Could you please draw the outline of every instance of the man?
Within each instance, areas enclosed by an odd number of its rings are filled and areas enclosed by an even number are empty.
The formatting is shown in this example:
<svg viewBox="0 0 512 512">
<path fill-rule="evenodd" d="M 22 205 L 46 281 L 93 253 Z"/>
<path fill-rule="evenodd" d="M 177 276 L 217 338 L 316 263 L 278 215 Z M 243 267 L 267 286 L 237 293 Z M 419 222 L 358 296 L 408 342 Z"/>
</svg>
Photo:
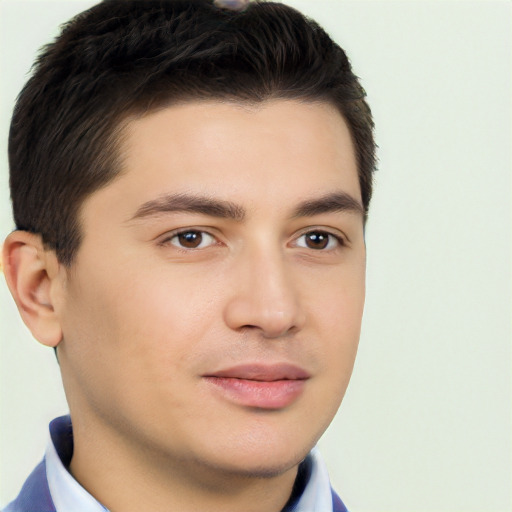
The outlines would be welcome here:
<svg viewBox="0 0 512 512">
<path fill-rule="evenodd" d="M 345 506 L 330 486 L 326 471 L 314 446 L 336 413 L 348 384 L 357 348 L 364 298 L 365 255 L 364 232 L 375 159 L 371 114 L 345 54 L 317 24 L 281 4 L 197 0 L 156 2 L 108 0 L 71 20 L 55 43 L 46 48 L 20 96 L 12 120 L 9 144 L 11 191 L 16 229 L 5 241 L 3 257 L 6 279 L 23 319 L 37 340 L 56 349 L 71 415 L 51 422 L 48 453 L 6 511 L 164 511 L 344 511 Z"/>
</svg>

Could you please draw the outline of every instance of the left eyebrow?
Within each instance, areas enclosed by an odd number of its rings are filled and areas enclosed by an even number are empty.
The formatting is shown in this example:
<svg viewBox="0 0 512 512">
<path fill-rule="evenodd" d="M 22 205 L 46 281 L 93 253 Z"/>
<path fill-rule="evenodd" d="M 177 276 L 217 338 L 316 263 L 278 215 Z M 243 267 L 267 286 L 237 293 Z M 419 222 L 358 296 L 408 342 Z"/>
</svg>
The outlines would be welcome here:
<svg viewBox="0 0 512 512">
<path fill-rule="evenodd" d="M 307 200 L 297 206 L 291 218 L 309 217 L 326 213 L 339 212 L 345 212 L 359 214 L 364 218 L 366 217 L 366 213 L 361 203 L 348 193 L 344 192 L 334 192 L 311 200 Z"/>
</svg>

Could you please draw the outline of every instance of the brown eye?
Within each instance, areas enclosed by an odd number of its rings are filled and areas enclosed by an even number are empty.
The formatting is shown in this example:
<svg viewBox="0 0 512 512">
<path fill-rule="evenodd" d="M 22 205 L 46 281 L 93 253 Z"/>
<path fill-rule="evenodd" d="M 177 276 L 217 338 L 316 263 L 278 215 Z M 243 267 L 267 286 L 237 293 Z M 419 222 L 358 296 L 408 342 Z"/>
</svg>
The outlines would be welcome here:
<svg viewBox="0 0 512 512">
<path fill-rule="evenodd" d="M 172 245 L 182 248 L 189 249 L 198 249 L 206 247 L 213 244 L 214 240 L 213 236 L 205 232 L 196 230 L 191 230 L 187 231 L 184 231 L 173 236 L 170 241 Z"/>
<path fill-rule="evenodd" d="M 307 246 L 312 249 L 325 249 L 329 242 L 329 236 L 325 233 L 317 232 L 313 232 L 305 235 L 306 243 Z"/>
<path fill-rule="evenodd" d="M 299 237 L 297 242 L 297 246 L 315 250 L 333 249 L 337 246 L 342 245 L 342 241 L 337 237 L 327 232 L 321 231 L 312 231 L 307 233 L 306 233 Z"/>
</svg>

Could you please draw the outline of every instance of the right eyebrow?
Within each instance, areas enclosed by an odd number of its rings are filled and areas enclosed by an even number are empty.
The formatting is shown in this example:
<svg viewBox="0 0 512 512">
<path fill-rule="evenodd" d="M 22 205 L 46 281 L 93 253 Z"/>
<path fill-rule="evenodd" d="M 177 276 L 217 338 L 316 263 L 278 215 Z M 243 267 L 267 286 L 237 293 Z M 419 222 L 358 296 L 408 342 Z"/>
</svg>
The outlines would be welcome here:
<svg viewBox="0 0 512 512">
<path fill-rule="evenodd" d="M 149 217 L 154 217 L 173 212 L 197 213 L 219 218 L 231 219 L 238 222 L 242 222 L 246 215 L 245 208 L 230 201 L 216 199 L 206 196 L 202 196 L 180 193 L 182 194 L 165 194 L 155 199 L 148 201 L 141 205 L 130 219 L 130 221 Z"/>
</svg>

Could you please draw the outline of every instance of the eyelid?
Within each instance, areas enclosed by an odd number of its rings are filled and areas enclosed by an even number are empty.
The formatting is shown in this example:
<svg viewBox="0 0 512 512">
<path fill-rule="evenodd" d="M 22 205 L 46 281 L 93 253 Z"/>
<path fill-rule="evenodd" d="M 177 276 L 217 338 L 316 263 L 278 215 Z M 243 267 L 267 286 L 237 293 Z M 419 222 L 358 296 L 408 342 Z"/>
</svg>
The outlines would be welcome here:
<svg viewBox="0 0 512 512">
<path fill-rule="evenodd" d="M 220 242 L 218 237 L 214 234 L 208 228 L 197 226 L 186 226 L 188 227 L 178 228 L 167 232 L 159 238 L 158 243 L 159 246 L 164 246 L 171 245 L 175 248 L 179 250 L 188 251 L 195 251 L 207 248 L 206 247 L 200 248 L 189 248 L 181 247 L 178 245 L 172 244 L 171 240 L 180 235 L 185 233 L 192 232 L 197 232 L 210 237 L 214 240 L 214 243 L 209 244 L 207 247 L 218 245 Z"/>
<path fill-rule="evenodd" d="M 297 240 L 301 237 L 310 233 L 318 232 L 319 233 L 323 233 L 332 237 L 336 239 L 339 243 L 340 247 L 348 246 L 350 244 L 350 240 L 346 234 L 338 229 L 325 227 L 326 226 L 309 226 L 306 228 L 302 229 L 294 236 L 293 240 Z"/>
<path fill-rule="evenodd" d="M 189 232 L 198 232 L 207 235 L 215 240 L 215 243 L 210 244 L 206 247 L 209 247 L 222 244 L 222 241 L 215 232 L 216 230 L 210 227 L 202 226 L 187 226 L 168 231 L 157 238 L 159 246 L 165 246 L 170 244 L 173 238 L 181 234 Z M 345 247 L 350 244 L 350 240 L 344 232 L 336 228 L 314 225 L 302 229 L 295 233 L 292 238 L 292 244 L 295 244 L 296 241 L 303 236 L 315 232 L 323 233 L 337 240 L 340 248 Z M 186 251 L 201 250 L 190 248 L 188 249 L 183 247 L 182 249 Z M 176 249 L 180 249 L 179 246 L 172 244 Z"/>
</svg>

